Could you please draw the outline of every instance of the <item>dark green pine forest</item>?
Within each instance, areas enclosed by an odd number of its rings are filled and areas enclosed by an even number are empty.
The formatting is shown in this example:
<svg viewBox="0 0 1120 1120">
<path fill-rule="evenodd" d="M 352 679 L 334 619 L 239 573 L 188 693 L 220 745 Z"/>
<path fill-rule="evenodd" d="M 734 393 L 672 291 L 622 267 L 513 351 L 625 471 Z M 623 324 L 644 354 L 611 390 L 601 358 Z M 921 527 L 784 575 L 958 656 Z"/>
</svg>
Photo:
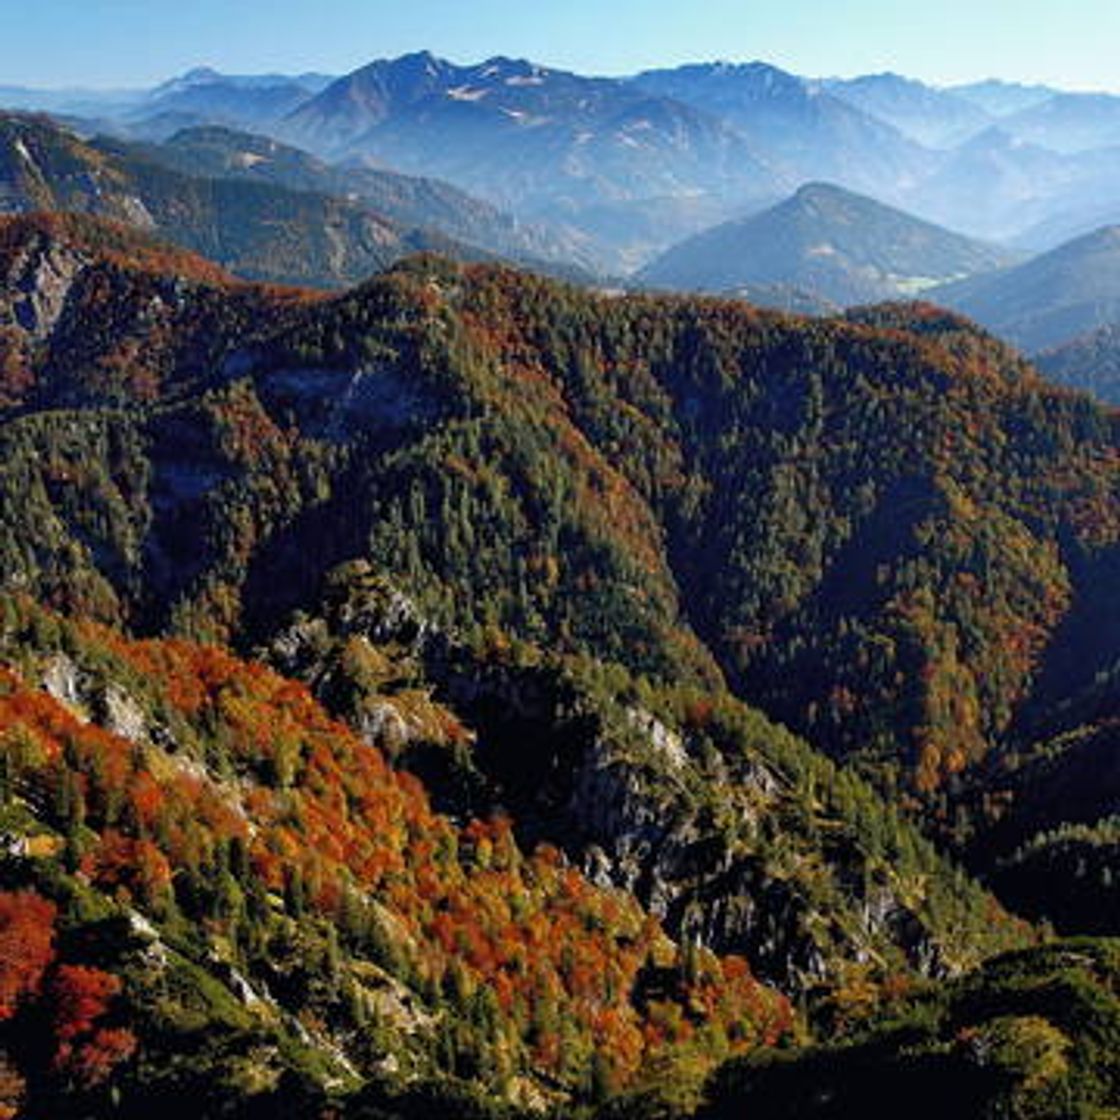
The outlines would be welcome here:
<svg viewBox="0 0 1120 1120">
<path fill-rule="evenodd" d="M 152 1116 L 274 1117 L 650 1118 L 944 1116 L 1039 1118 L 1116 1116 L 1120 1093 L 1120 415 L 1085 395 L 1049 384 L 1017 352 L 961 317 L 928 304 L 889 304 L 811 320 L 721 299 L 600 293 L 498 265 L 419 255 L 336 294 L 239 281 L 207 261 L 101 218 L 53 214 L 0 219 L 0 974 L 0 1113 L 9 1116 Z"/>
</svg>

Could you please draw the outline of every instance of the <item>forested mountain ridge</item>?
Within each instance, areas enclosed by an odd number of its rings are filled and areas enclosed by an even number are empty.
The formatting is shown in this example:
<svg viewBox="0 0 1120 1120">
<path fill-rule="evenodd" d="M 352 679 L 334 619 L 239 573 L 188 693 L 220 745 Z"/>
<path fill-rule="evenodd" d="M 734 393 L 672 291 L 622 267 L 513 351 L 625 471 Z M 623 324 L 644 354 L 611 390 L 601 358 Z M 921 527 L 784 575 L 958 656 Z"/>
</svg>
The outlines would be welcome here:
<svg viewBox="0 0 1120 1120">
<path fill-rule="evenodd" d="M 1062 658 L 1061 635 L 1093 600 L 1092 565 L 1107 562 L 1115 535 L 1115 418 L 1075 394 L 1049 388 L 1014 354 L 953 317 L 922 307 L 863 312 L 851 321 L 813 322 L 716 302 L 597 296 L 499 269 L 461 270 L 435 262 L 392 273 L 340 298 L 295 309 L 246 339 L 232 323 L 212 390 L 167 412 L 88 415 L 138 440 L 136 456 L 156 431 L 153 485 L 170 487 L 153 522 L 142 487 L 119 512 L 141 534 L 124 583 L 89 555 L 70 589 L 99 587 L 124 614 L 149 627 L 194 611 L 221 588 L 222 612 L 202 611 L 214 633 L 257 632 L 274 610 L 262 573 L 273 570 L 295 607 L 316 578 L 300 557 L 302 526 L 315 524 L 323 564 L 367 552 L 449 621 L 473 627 L 485 618 L 524 637 L 627 662 L 634 670 L 712 680 L 722 671 L 750 696 L 832 748 L 902 759 L 925 787 L 987 752 L 1029 693 L 1042 657 Z M 214 522 L 188 578 L 176 564 L 175 523 L 201 446 L 217 473 L 204 473 L 187 504 Z M 53 342 L 70 345 L 58 332 L 18 377 L 38 379 Z M 14 428 L 35 443 L 53 422 L 45 413 Z M 26 556 L 11 563 L 36 585 L 44 569 Z M 233 536 L 229 498 L 249 520 Z M 140 605 L 153 595 L 170 613 L 154 617 Z M 66 361 L 69 378 L 78 379 L 89 363 Z M 1087 680 L 1115 652 L 1081 668 Z M 330 497 L 345 478 L 347 506 Z M 98 548 L 120 549 L 111 532 Z M 983 563 L 989 579 L 968 578 Z"/>
<path fill-rule="evenodd" d="M 55 407 L 78 403 L 105 405 L 151 401 L 212 381 L 230 336 L 278 322 L 285 309 L 320 297 L 305 289 L 264 288 L 239 281 L 204 258 L 160 242 L 128 226 L 108 223 L 86 215 L 38 214 L 0 220 L 0 334 L 3 338 L 3 359 L 0 363 L 0 396 L 4 408 Z"/>
<path fill-rule="evenodd" d="M 454 190 L 399 177 L 357 172 L 354 185 L 367 193 L 331 193 L 343 183 L 302 153 L 276 150 L 273 155 L 280 167 L 270 176 L 261 168 L 255 176 L 223 170 L 213 152 L 216 145 L 262 163 L 254 148 L 268 149 L 269 142 L 260 139 L 238 147 L 237 134 L 212 132 L 204 154 L 188 160 L 180 146 L 139 145 L 110 140 L 87 141 L 44 117 L 0 113 L 0 213 L 47 211 L 87 213 L 124 222 L 211 258 L 244 278 L 338 288 L 355 282 L 414 252 L 430 250 L 482 260 L 504 253 L 548 267 L 534 252 L 555 253 L 555 243 L 521 230 L 494 210 Z M 443 230 L 471 233 L 487 244 L 469 245 Z M 563 271 L 579 277 L 581 270 L 565 258 Z M 391 214 L 377 207 L 384 198 Z"/>
<path fill-rule="evenodd" d="M 180 130 L 162 143 L 122 145 L 123 154 L 134 153 L 188 175 L 272 183 L 283 187 L 363 203 L 403 228 L 439 230 L 446 236 L 512 260 L 552 261 L 554 266 L 570 265 L 573 274 L 578 274 L 578 262 L 587 257 L 587 247 L 577 239 L 553 229 L 518 221 L 507 213 L 440 180 L 410 176 L 357 162 L 331 166 L 305 152 L 263 136 L 212 126 Z M 97 146 L 113 153 L 113 142 L 101 138 Z"/>
<path fill-rule="evenodd" d="M 69 1038 L 40 1032 L 35 1055 L 103 1029 L 146 1038 L 224 1018 L 219 1052 L 203 1047 L 221 1095 L 264 1109 L 294 1078 L 314 1103 L 355 1083 L 342 1058 L 372 1080 L 355 1115 L 423 1115 L 420 1081 L 451 1076 L 528 1109 L 581 1107 L 623 1091 L 610 1108 L 693 1110 L 712 1060 L 815 1029 L 848 1039 L 897 1011 L 926 1022 L 932 1062 L 960 1007 L 923 1011 L 924 979 L 959 975 L 1039 936 L 935 852 L 906 811 L 965 849 L 1021 804 L 1019 841 L 1066 817 L 1060 801 L 1039 807 L 1033 779 L 991 803 L 962 784 L 1022 762 L 1068 731 L 1106 737 L 1117 651 L 1118 417 L 1082 395 L 1048 386 L 1016 353 L 959 317 L 926 305 L 888 305 L 817 321 L 717 300 L 597 294 L 499 267 L 419 257 L 338 296 L 236 282 L 206 263 L 92 218 L 22 218 L 1 223 L 0 556 L 12 724 L 21 726 L 11 821 L 22 851 L 4 888 L 65 935 L 17 987 L 12 1023 L 54 1023 L 55 978 L 65 967 L 118 972 L 85 928 L 92 913 L 121 920 L 132 905 L 162 938 L 184 911 L 201 939 L 168 945 L 226 989 L 190 1013 L 165 1002 L 131 1019 L 104 978 L 96 1014 Z M 444 962 L 438 993 L 414 971 L 375 981 L 392 1004 L 395 1071 L 361 1045 L 362 945 L 332 945 L 318 908 L 321 885 L 357 875 L 365 815 L 388 804 L 418 822 L 392 904 L 416 930 L 406 955 Z M 198 858 L 158 805 L 187 817 L 174 776 L 185 769 L 251 826 L 250 851 L 272 846 L 301 876 L 279 884 L 238 849 Z M 1096 1103 L 1076 1030 L 1049 1017 L 1062 1039 L 1013 1027 L 1001 1102 L 1039 1077 Z M 478 914 L 497 931 L 572 916 L 556 938 L 590 937 L 571 958 L 544 953 L 531 973 L 474 939 Z M 121 1033 L 84 1093 L 127 1088 L 137 1110 L 194 1076 L 180 1067 L 159 1083 Z M 221 962 L 270 992 L 259 1030 L 227 1001 L 240 987 Z M 580 1003 L 575 965 L 593 943 L 614 983 Z M 308 683 L 337 723 L 298 685 L 197 641 L 229 643 Z M 482 843 L 509 909 L 493 909 L 466 853 Z M 34 1096 L 63 1090 L 17 1056 L 15 1089 Z M 192 875 L 217 859 L 238 887 L 212 899 Z M 499 1012 L 477 994 L 509 971 L 515 994 Z M 848 765 L 839 766 L 732 695 L 732 690 Z M 590 1061 L 596 1031 L 617 1040 L 618 1062 Z M 174 909 L 159 910 L 160 855 L 170 864 Z M 141 971 L 120 973 L 123 996 L 149 998 Z M 574 999 L 552 1048 L 546 1009 Z M 437 1012 L 450 1027 L 429 1047 L 424 1022 Z M 178 639 L 136 643 L 101 624 Z M 31 605 L 28 595 L 87 621 L 68 622 Z M 1059 1070 L 1046 1055 L 1072 1047 L 1079 1057 Z M 748 966 L 719 964 L 712 951 L 745 956 Z M 806 1009 L 791 1017 L 776 988 Z M 622 912 L 596 910 L 614 891 Z"/>
</svg>

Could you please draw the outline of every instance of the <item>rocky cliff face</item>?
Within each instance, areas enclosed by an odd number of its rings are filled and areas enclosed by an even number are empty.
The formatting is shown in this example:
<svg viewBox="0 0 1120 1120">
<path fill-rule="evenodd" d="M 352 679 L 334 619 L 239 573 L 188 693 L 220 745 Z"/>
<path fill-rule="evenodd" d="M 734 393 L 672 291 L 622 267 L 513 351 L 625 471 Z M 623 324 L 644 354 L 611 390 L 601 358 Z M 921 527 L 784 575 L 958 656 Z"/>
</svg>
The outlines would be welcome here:
<svg viewBox="0 0 1120 1120">
<path fill-rule="evenodd" d="M 466 689 L 449 687 L 461 712 L 480 715 L 478 765 L 497 782 L 515 817 L 561 845 L 593 880 L 630 891 L 680 939 L 748 956 L 761 974 L 791 993 L 836 981 L 838 961 L 867 963 L 885 951 L 901 952 L 910 968 L 929 975 L 954 970 L 915 901 L 906 902 L 897 883 L 875 881 L 841 819 L 822 822 L 840 834 L 832 846 L 813 851 L 814 839 L 789 818 L 796 795 L 776 766 L 753 750 L 741 758 L 705 751 L 641 707 L 598 710 L 578 729 L 566 724 L 547 685 L 534 692 L 520 683 L 488 680 L 494 691 L 480 693 L 476 677 Z M 509 772 L 519 767 L 518 751 L 538 750 L 547 743 L 556 749 L 548 763 L 538 759 L 535 770 L 548 769 L 543 783 L 522 784 Z M 497 711 L 516 713 L 516 730 L 492 722 Z"/>
<path fill-rule="evenodd" d="M 632 695 L 608 695 L 560 663 L 526 666 L 481 656 L 431 624 L 410 599 L 362 563 L 335 572 L 323 598 L 324 616 L 300 619 L 282 631 L 269 651 L 278 668 L 305 678 L 376 745 L 390 748 L 403 766 L 417 766 L 446 809 L 459 814 L 507 811 L 527 846 L 545 840 L 562 848 L 594 883 L 631 892 L 679 940 L 746 956 L 758 974 L 790 993 L 834 990 L 852 970 L 883 974 L 892 970 L 938 976 L 958 972 L 976 958 L 931 909 L 932 889 L 866 850 L 853 814 L 825 785 L 837 775 L 817 759 L 817 774 L 795 772 L 805 761 L 790 735 L 743 707 L 708 727 L 712 734 L 677 725 Z M 409 662 L 413 694 L 418 685 L 452 707 L 467 726 L 457 746 L 433 759 L 431 728 L 407 714 L 401 684 L 371 677 L 354 663 L 357 641 L 371 660 Z M 948 871 L 930 851 L 924 853 L 933 876 Z M 921 845 L 913 833 L 904 842 Z"/>
<path fill-rule="evenodd" d="M 75 278 L 85 263 L 84 256 L 72 248 L 40 235 L 32 240 L 5 262 L 4 274 L 0 280 L 8 297 L 7 313 L 12 322 L 28 334 L 34 342 L 40 342 L 49 336 L 61 315 Z"/>
</svg>

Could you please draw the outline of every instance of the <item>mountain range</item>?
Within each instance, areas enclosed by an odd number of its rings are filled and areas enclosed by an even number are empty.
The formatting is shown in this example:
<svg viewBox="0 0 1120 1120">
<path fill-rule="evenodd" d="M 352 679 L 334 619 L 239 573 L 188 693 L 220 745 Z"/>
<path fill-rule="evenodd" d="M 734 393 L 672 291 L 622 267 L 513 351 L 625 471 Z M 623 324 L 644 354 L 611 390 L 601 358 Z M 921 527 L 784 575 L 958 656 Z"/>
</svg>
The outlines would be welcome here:
<svg viewBox="0 0 1120 1120">
<path fill-rule="evenodd" d="M 678 198 L 685 211 L 675 223 L 688 222 L 688 200 L 697 195 L 721 206 L 745 204 L 779 192 L 783 181 L 727 122 L 684 103 L 616 80 L 586 78 L 517 60 L 495 58 L 471 67 L 454 66 L 425 53 L 371 64 L 337 81 L 286 118 L 279 129 L 283 136 L 331 158 L 372 158 L 409 172 L 438 175 L 526 216 L 568 223 L 625 253 L 639 252 L 643 246 L 615 236 L 613 212 L 620 207 L 641 209 L 664 198 Z"/>
<path fill-rule="evenodd" d="M 373 63 L 334 79 L 318 74 L 229 77 L 203 67 L 151 90 L 96 94 L 6 89 L 0 101 L 64 114 L 83 133 L 111 131 L 125 138 L 164 141 L 184 128 L 213 124 L 268 134 L 333 161 L 358 160 L 415 175 L 444 179 L 528 221 L 547 219 L 594 243 L 599 266 L 613 272 L 631 271 L 677 240 L 786 196 L 805 182 L 829 181 L 982 239 L 1013 241 L 1028 249 L 1047 249 L 1068 238 L 1118 188 L 1115 123 L 1120 98 L 993 82 L 940 90 L 892 73 L 844 80 L 799 77 L 762 62 L 695 64 L 615 79 L 592 78 L 500 56 L 466 67 L 421 52 Z M 1057 222 L 1070 234 L 1045 232 Z"/>
<path fill-rule="evenodd" d="M 852 304 L 924 294 L 959 308 L 1031 352 L 1051 349 L 1115 320 L 1106 291 L 1118 281 L 1112 256 L 1089 246 L 1106 243 L 1120 187 L 1120 162 L 1109 138 L 1110 98 L 994 83 L 939 90 L 890 73 L 855 79 L 805 80 L 762 63 L 691 65 L 618 79 L 595 79 L 500 57 L 461 67 L 422 52 L 369 64 L 350 75 L 230 76 L 202 68 L 150 90 L 107 94 L 99 107 L 82 91 L 43 98 L 58 111 L 84 104 L 92 115 L 63 127 L 17 114 L 7 116 L 0 206 L 7 210 L 83 208 L 156 230 L 247 278 L 331 286 L 351 284 L 413 251 L 433 250 L 470 259 L 505 258 L 558 276 L 615 287 L 645 283 L 727 293 L 775 307 L 821 313 Z M 1068 142 L 1052 144 L 1043 125 L 1053 114 Z M 9 91 L 16 101 L 35 101 L 34 91 Z M 37 152 L 34 169 L 14 145 Z"/>
<path fill-rule="evenodd" d="M 795 76 L 758 62 L 740 65 L 701 64 L 639 74 L 632 80 L 638 88 L 683 102 L 727 122 L 745 137 L 755 151 L 766 154 L 784 171 L 788 181 L 827 180 L 861 189 L 889 190 L 893 194 L 921 175 L 929 158 L 924 149 L 890 125 L 868 115 Z"/>
<path fill-rule="evenodd" d="M 1000 114 L 987 110 L 958 91 L 937 89 L 893 73 L 884 73 L 844 80 L 832 79 L 821 83 L 828 93 L 869 115 L 889 123 L 905 135 L 929 148 L 953 148 L 987 129 Z"/>
</svg>

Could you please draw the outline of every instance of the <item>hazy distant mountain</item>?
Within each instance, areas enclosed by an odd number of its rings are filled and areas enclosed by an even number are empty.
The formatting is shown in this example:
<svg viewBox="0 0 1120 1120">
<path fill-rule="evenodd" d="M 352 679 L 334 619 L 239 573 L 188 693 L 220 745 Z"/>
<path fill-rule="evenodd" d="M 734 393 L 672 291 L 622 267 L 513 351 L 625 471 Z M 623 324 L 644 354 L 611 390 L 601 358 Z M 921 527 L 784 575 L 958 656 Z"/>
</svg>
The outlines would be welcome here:
<svg viewBox="0 0 1120 1120">
<path fill-rule="evenodd" d="M 585 247 L 575 239 L 516 218 L 440 180 L 409 176 L 353 163 L 341 166 L 328 164 L 308 153 L 263 136 L 236 131 L 218 125 L 182 130 L 165 143 L 143 147 L 144 155 L 185 174 L 273 183 L 296 190 L 311 191 L 369 205 L 382 215 L 405 226 L 428 227 L 451 237 L 515 259 L 552 259 L 572 263 L 586 255 Z"/>
<path fill-rule="evenodd" d="M 55 114 L 108 119 L 123 113 L 143 101 L 147 92 L 139 89 L 99 90 L 75 88 L 69 89 L 48 89 L 6 85 L 0 85 L 0 109 L 49 112 Z"/>
<path fill-rule="evenodd" d="M 335 82 L 288 117 L 281 132 L 290 140 L 332 158 L 367 156 L 406 172 L 436 175 L 523 214 L 560 217 L 608 238 L 612 230 L 583 215 L 606 203 L 709 195 L 738 202 L 775 195 L 783 181 L 724 120 L 624 81 L 585 77 L 502 57 L 464 68 L 422 53 L 373 63 Z"/>
<path fill-rule="evenodd" d="M 934 156 L 894 128 L 821 89 L 818 85 L 761 62 L 743 64 L 714 63 L 643 72 L 633 79 L 635 85 L 658 95 L 674 98 L 727 121 L 758 151 L 780 165 L 796 180 L 829 180 L 852 188 L 892 196 L 930 169 Z"/>
<path fill-rule="evenodd" d="M 269 125 L 279 120 L 326 86 L 332 79 L 327 75 L 309 74 L 293 77 L 282 75 L 226 75 L 202 66 L 157 87 L 127 115 L 136 124 L 153 118 L 174 115 L 183 120 L 225 124 L 242 127 Z"/>
<path fill-rule="evenodd" d="M 1052 381 L 1092 392 L 1101 399 L 1114 405 L 1120 406 L 1120 319 L 1116 323 L 1108 325 L 1059 346 L 1036 355 L 1034 359 L 1037 366 Z"/>
<path fill-rule="evenodd" d="M 1032 85 L 989 79 L 982 81 L 949 87 L 946 91 L 975 105 L 993 117 L 1002 117 L 1037 105 L 1049 99 L 1059 91 L 1043 85 Z"/>
<path fill-rule="evenodd" d="M 1000 268 L 1012 259 L 1006 251 L 956 234 L 875 201 L 828 184 L 810 184 L 776 207 L 743 221 L 723 224 L 670 249 L 640 274 L 650 284 L 686 289 L 724 291 L 744 285 L 780 284 L 796 286 L 835 304 L 849 305 L 911 295 L 936 284 L 938 280 Z"/>
<path fill-rule="evenodd" d="M 973 234 L 1007 242 L 1031 251 L 1047 250 L 1113 220 L 1111 200 L 1120 200 L 1120 147 L 1064 154 L 1012 135 L 1001 126 L 987 129 L 947 155 L 938 170 L 915 188 L 907 200 L 909 208 L 930 219 Z"/>
<path fill-rule="evenodd" d="M 914 210 L 938 222 L 954 225 L 972 234 L 1007 240 L 1049 215 L 1053 197 L 1074 183 L 1076 172 L 1069 159 L 1043 147 L 1020 140 L 999 127 L 991 127 L 947 154 L 938 169 L 914 189 L 909 201 Z"/>
<path fill-rule="evenodd" d="M 86 105 L 64 106 L 64 117 L 85 135 L 108 134 L 128 139 L 161 141 L 186 128 L 213 125 L 267 132 L 296 107 L 305 102 L 332 80 L 329 76 L 312 73 L 295 76 L 274 74 L 260 75 L 226 75 L 207 67 L 199 67 L 159 85 L 126 103 L 115 106 L 94 101 Z"/>
<path fill-rule="evenodd" d="M 1001 125 L 1018 137 L 1060 152 L 1070 153 L 1111 146 L 1120 145 L 1120 96 L 1105 94 L 1061 93 L 1006 118 Z"/>
<path fill-rule="evenodd" d="M 1051 348 L 1094 329 L 1120 321 L 1120 227 L 1110 225 L 1012 268 L 948 285 L 930 293 L 931 298 L 963 312 L 1029 352 Z"/>
<path fill-rule="evenodd" d="M 348 151 L 352 144 L 374 127 L 431 97 L 454 90 L 459 68 L 424 51 L 411 54 L 392 60 L 377 60 L 339 79 L 324 90 L 286 124 L 286 131 L 319 151 L 338 154 Z M 459 89 L 454 101 L 468 101 L 467 90 Z"/>
<path fill-rule="evenodd" d="M 289 86 L 295 86 L 311 93 L 317 93 L 335 80 L 336 75 L 310 71 L 296 75 L 288 75 L 277 73 L 249 75 L 235 75 L 222 73 L 209 66 L 198 66 L 153 88 L 148 95 L 151 100 L 163 101 L 173 97 L 206 96 L 217 90 L 240 90 L 246 92 L 268 91 Z"/>
<path fill-rule="evenodd" d="M 274 123 L 329 84 L 331 76 L 314 73 L 295 75 L 226 75 L 208 67 L 198 67 L 147 90 L 49 90 L 0 85 L 0 106 L 11 110 L 40 111 L 82 123 L 84 132 L 100 131 L 146 139 L 162 139 L 183 128 L 201 124 L 223 124 L 228 126 L 262 128 Z"/>
<path fill-rule="evenodd" d="M 952 92 L 934 88 L 891 72 L 846 80 L 830 78 L 821 84 L 833 96 L 866 113 L 890 124 L 912 139 L 933 148 L 952 147 L 965 141 L 990 125 L 994 117 L 973 102 Z"/>
<path fill-rule="evenodd" d="M 546 227 L 567 233 L 581 243 L 590 242 L 595 256 L 607 272 L 629 274 L 670 245 L 730 218 L 762 211 L 785 195 L 788 190 L 780 190 L 765 198 L 755 199 L 741 205 L 732 205 L 727 199 L 711 194 L 684 193 L 643 199 L 607 199 L 566 209 L 558 207 L 552 219 L 545 219 Z"/>
<path fill-rule="evenodd" d="M 1120 194 L 1104 205 L 1094 206 L 1090 201 L 1080 206 L 1072 205 L 1065 209 L 1061 209 L 1023 231 L 1015 238 L 1015 244 L 1025 249 L 1048 250 L 1105 226 L 1120 225 Z M 1115 152 L 1118 173 L 1120 171 L 1120 149 Z"/>
</svg>

